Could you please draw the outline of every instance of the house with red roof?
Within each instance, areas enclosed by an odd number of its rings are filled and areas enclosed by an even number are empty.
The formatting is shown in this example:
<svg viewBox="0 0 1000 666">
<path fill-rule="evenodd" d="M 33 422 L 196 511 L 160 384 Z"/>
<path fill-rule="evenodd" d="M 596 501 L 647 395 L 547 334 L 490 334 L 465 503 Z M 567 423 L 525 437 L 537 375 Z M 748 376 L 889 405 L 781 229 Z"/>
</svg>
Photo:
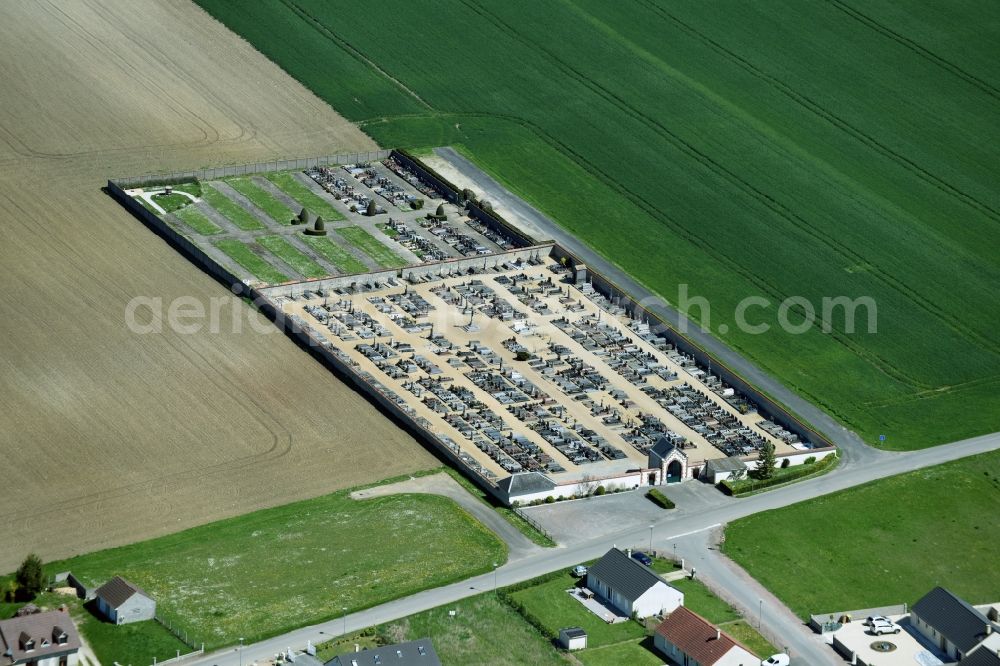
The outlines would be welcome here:
<svg viewBox="0 0 1000 666">
<path fill-rule="evenodd" d="M 682 606 L 672 612 L 654 631 L 654 646 L 673 664 L 680 666 L 759 666 L 761 660 L 744 646 L 697 614 Z"/>
</svg>

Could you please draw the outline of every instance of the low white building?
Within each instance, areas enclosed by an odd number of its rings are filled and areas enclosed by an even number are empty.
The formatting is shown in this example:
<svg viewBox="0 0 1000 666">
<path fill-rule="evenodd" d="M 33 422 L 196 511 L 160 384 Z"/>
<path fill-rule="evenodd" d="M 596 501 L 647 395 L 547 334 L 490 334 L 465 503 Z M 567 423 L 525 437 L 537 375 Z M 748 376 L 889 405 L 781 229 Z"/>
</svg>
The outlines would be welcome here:
<svg viewBox="0 0 1000 666">
<path fill-rule="evenodd" d="M 596 564 L 589 568 L 587 575 L 587 587 L 598 596 L 625 616 L 642 618 L 671 612 L 683 604 L 684 596 L 682 592 L 670 586 L 652 570 L 631 557 L 631 554 L 612 547 Z"/>
<path fill-rule="evenodd" d="M 935 587 L 912 606 L 910 621 L 912 626 L 950 658 L 959 662 L 1000 628 L 978 610 L 943 587 Z"/>
<path fill-rule="evenodd" d="M 581 627 L 568 627 L 560 630 L 558 641 L 560 646 L 570 651 L 583 649 L 587 648 L 588 641 L 586 632 Z"/>
<path fill-rule="evenodd" d="M 27 615 L 0 621 L 0 666 L 14 666 L 23 664 L 27 666 L 76 666 L 78 662 L 78 653 L 81 643 L 75 624 L 67 612 L 61 610 Z"/>
</svg>

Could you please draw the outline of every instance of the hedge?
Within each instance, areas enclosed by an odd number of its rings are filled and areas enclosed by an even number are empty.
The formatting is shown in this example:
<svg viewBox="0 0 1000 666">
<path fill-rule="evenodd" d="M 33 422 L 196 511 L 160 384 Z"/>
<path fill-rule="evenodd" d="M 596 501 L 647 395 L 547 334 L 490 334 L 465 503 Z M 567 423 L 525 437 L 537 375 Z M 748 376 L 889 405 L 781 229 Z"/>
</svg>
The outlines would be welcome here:
<svg viewBox="0 0 1000 666">
<path fill-rule="evenodd" d="M 761 479 L 749 478 L 734 482 L 726 480 L 720 482 L 716 485 L 723 493 L 732 496 L 763 489 L 776 485 L 782 484 L 817 473 L 830 466 L 838 459 L 837 455 L 830 455 L 820 461 L 810 463 L 808 458 L 804 464 L 793 467 L 781 468 L 780 472 L 768 479 Z"/>
<path fill-rule="evenodd" d="M 646 492 L 646 497 L 664 509 L 671 509 L 675 508 L 675 503 L 657 489 L 653 488 Z"/>
</svg>

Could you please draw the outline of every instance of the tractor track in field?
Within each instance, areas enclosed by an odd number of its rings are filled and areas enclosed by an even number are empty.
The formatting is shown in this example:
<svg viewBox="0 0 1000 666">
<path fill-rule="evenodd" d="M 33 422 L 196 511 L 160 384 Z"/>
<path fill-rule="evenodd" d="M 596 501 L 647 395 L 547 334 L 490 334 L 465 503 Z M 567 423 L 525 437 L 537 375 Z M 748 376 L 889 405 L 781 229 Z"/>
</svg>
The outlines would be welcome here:
<svg viewBox="0 0 1000 666">
<path fill-rule="evenodd" d="M 462 3 L 526 46 L 543 54 L 563 71 L 606 101 L 644 124 L 684 153 L 751 197 L 793 226 L 846 259 L 855 263 L 864 261 L 864 257 L 803 218 L 771 195 L 761 190 L 709 156 L 659 122 L 632 105 L 547 49 L 521 35 L 516 29 L 473 0 L 461 0 Z M 989 339 L 951 317 L 932 302 L 876 266 L 869 272 L 884 284 L 908 299 L 954 332 L 962 335 L 993 354 L 1000 354 L 1000 343 Z M 829 334 L 854 351 L 856 345 L 833 331 Z M 931 385 L 917 383 L 927 389 Z"/>
<path fill-rule="evenodd" d="M 996 221 L 1000 221 L 1000 211 L 943 179 L 852 124 L 778 78 L 764 71 L 745 58 L 710 37 L 650 0 L 636 0 L 654 12 L 668 20 L 753 76 L 766 83 L 799 106 L 824 120 L 879 153 L 947 195 L 975 209 Z"/>
</svg>

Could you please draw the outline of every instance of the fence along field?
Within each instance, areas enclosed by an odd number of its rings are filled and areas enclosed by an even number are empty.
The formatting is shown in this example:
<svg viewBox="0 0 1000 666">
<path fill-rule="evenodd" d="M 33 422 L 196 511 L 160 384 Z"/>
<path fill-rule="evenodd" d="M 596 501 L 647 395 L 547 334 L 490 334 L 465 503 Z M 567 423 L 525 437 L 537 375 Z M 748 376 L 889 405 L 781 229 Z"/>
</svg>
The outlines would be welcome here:
<svg viewBox="0 0 1000 666">
<path fill-rule="evenodd" d="M 506 184 L 671 301 L 682 281 L 712 302 L 712 327 L 729 326 L 725 340 L 871 441 L 886 432 L 886 447 L 915 448 L 993 430 L 1000 405 L 1000 340 L 995 332 L 1000 306 L 992 290 L 1000 280 L 1000 144 L 986 140 L 1000 123 L 1000 82 L 979 54 L 965 58 L 953 39 L 929 34 L 997 33 L 1000 5 L 977 1 L 975 8 L 941 15 L 908 1 L 903 9 L 878 3 L 873 17 L 844 2 L 672 3 L 666 7 L 644 0 L 612 5 L 595 0 L 557 3 L 452 1 L 431 11 L 415 4 L 334 7 L 317 0 L 257 2 L 251 9 L 230 0 L 197 1 L 383 144 L 422 147 L 454 143 Z M 803 335 L 734 333 L 734 305 L 746 295 L 763 295 L 775 303 L 798 294 L 817 304 L 823 296 L 870 296 L 878 302 L 878 334 L 843 335 L 812 330 Z M 389 39 L 398 31 L 421 39 Z M 982 51 L 999 42 L 982 37 Z"/>
<path fill-rule="evenodd" d="M 0 217 L 6 221 L 0 257 L 5 273 L 0 298 L 0 408 L 0 455 L 11 490 L 3 506 L 5 537 L 0 548 L 0 571 L 13 571 L 29 549 L 49 560 L 165 534 L 217 519 L 437 465 L 425 450 L 281 334 L 260 335 L 247 325 L 240 334 L 133 334 L 124 325 L 125 304 L 136 295 L 208 299 L 230 295 L 99 190 L 109 176 L 306 155 L 373 150 L 375 145 L 327 106 L 193 4 L 99 0 L 85 3 L 0 3 L 0 57 L 6 64 L 4 101 L 0 110 Z"/>
</svg>

